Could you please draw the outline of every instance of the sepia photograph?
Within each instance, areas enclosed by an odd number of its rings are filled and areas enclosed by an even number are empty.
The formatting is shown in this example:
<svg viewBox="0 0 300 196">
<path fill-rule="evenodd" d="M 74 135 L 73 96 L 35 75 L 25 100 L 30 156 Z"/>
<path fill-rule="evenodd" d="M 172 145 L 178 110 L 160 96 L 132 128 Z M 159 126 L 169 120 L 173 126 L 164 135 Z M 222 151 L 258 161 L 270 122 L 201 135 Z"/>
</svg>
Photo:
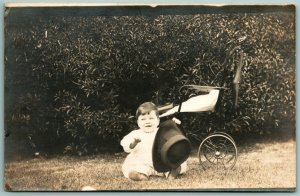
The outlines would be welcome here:
<svg viewBox="0 0 300 196">
<path fill-rule="evenodd" d="M 221 191 L 296 192 L 296 186 L 296 41 L 295 30 L 296 6 L 291 4 L 273 5 L 136 4 L 40 3 L 4 3 L 4 119 L 5 134 L 4 143 L 4 190 L 8 192 L 45 191 L 63 192 L 76 191 L 94 192 L 109 191 Z"/>
</svg>

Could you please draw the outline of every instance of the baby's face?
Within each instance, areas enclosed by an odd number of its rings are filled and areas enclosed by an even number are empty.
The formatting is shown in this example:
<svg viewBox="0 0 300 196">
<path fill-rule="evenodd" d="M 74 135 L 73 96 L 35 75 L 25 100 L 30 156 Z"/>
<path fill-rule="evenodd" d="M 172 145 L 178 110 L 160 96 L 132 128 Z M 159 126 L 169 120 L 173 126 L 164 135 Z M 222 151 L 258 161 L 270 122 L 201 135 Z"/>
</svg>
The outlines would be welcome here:
<svg viewBox="0 0 300 196">
<path fill-rule="evenodd" d="M 149 114 L 141 115 L 139 116 L 137 121 L 139 128 L 146 132 L 152 132 L 158 127 L 159 123 L 160 122 L 158 117 L 156 115 L 155 111 L 151 111 Z"/>
</svg>

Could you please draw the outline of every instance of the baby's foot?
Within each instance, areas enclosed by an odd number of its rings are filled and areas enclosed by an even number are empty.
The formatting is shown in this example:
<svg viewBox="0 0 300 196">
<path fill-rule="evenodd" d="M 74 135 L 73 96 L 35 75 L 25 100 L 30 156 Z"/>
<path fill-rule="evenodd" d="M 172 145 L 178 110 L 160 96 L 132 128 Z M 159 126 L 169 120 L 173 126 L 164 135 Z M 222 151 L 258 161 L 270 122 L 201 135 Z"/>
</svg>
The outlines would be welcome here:
<svg viewBox="0 0 300 196">
<path fill-rule="evenodd" d="M 130 172 L 128 176 L 131 180 L 138 181 L 148 180 L 148 177 L 144 174 L 138 172 L 132 171 L 134 172 Z"/>
<path fill-rule="evenodd" d="M 169 173 L 169 174 L 167 178 L 169 180 L 173 180 L 177 178 L 180 173 L 181 169 L 181 166 L 180 166 L 176 168 L 171 170 Z"/>
</svg>

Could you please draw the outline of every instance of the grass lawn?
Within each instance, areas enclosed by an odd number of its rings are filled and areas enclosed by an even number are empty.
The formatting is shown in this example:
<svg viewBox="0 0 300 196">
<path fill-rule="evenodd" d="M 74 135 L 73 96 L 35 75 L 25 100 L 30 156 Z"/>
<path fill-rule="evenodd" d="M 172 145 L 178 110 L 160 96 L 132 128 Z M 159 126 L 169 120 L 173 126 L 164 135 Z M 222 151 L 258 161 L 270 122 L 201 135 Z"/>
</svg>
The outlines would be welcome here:
<svg viewBox="0 0 300 196">
<path fill-rule="evenodd" d="M 95 156 L 83 157 L 71 157 L 65 156 L 48 158 L 40 156 L 30 159 L 6 162 L 5 165 L 5 180 L 6 188 L 11 188 L 12 191 L 79 191 L 85 186 L 91 186 L 98 190 L 184 190 L 205 190 L 209 189 L 228 190 L 236 189 L 238 190 L 267 188 L 263 190 L 268 190 L 273 189 L 294 191 L 296 186 L 296 142 L 293 140 L 282 142 L 278 142 L 258 143 L 251 146 L 238 147 L 239 153 L 238 159 L 235 167 L 231 170 L 226 171 L 206 170 L 204 171 L 199 164 L 198 159 L 195 153 L 190 156 L 188 160 L 189 169 L 187 173 L 172 181 L 159 177 L 151 177 L 149 181 L 139 182 L 134 182 L 124 178 L 121 172 L 121 165 L 126 155 L 125 153 L 113 154 L 104 154 Z"/>
</svg>

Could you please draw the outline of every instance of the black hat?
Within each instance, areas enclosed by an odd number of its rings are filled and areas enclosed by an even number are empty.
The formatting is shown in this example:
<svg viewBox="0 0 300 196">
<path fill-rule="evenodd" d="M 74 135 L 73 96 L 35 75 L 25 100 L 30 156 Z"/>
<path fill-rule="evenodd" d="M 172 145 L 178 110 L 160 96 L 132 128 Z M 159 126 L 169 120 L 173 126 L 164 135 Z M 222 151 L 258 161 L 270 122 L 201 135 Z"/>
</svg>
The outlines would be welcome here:
<svg viewBox="0 0 300 196">
<path fill-rule="evenodd" d="M 157 132 L 154 142 L 152 151 L 153 165 L 155 170 L 159 172 L 166 172 L 176 168 L 180 166 L 183 162 L 187 160 L 191 151 L 191 145 L 189 140 L 185 136 L 182 131 L 181 131 L 173 120 L 166 120 L 165 122 L 161 123 Z"/>
</svg>

